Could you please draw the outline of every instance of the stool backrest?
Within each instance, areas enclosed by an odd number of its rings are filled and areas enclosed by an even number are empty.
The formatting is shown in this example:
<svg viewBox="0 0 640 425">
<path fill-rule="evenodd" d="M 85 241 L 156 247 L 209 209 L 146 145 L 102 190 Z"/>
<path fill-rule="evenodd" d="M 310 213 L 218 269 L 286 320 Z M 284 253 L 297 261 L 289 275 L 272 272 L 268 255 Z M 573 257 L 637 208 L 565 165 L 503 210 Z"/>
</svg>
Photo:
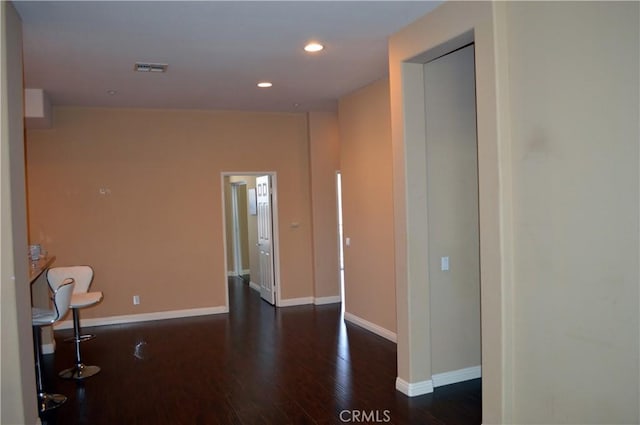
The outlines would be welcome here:
<svg viewBox="0 0 640 425">
<path fill-rule="evenodd" d="M 67 278 L 72 278 L 75 282 L 75 286 L 74 293 L 86 293 L 88 290 L 92 282 L 94 273 L 92 268 L 89 266 L 83 265 L 81 266 L 51 267 L 47 271 L 47 279 L 52 290 L 63 282 Z"/>
<path fill-rule="evenodd" d="M 56 317 L 54 321 L 57 321 L 64 317 L 69 309 L 70 304 L 75 285 L 74 279 L 70 278 L 64 279 L 60 285 L 53 290 L 53 297 L 52 299 L 56 313 Z"/>
</svg>

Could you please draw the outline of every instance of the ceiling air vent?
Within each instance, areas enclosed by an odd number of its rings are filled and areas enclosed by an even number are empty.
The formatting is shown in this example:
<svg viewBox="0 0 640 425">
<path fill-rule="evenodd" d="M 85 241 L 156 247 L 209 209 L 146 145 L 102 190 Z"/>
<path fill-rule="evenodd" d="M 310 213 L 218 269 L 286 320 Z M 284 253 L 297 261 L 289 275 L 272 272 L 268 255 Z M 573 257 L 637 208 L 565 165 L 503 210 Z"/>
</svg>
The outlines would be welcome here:
<svg viewBox="0 0 640 425">
<path fill-rule="evenodd" d="M 154 63 L 144 63 L 140 62 L 135 64 L 133 69 L 137 72 L 157 72 L 162 73 L 166 72 L 167 68 L 168 68 L 168 64 Z"/>
</svg>

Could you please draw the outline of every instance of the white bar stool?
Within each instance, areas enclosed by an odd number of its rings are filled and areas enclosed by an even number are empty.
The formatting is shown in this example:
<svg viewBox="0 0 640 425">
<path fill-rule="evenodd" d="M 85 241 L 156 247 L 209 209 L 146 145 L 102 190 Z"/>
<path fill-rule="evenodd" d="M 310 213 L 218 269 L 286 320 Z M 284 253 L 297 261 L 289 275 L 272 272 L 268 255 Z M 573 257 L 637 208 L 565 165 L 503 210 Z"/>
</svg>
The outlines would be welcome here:
<svg viewBox="0 0 640 425">
<path fill-rule="evenodd" d="M 80 326 L 79 309 L 91 306 L 98 303 L 102 300 L 103 296 L 102 292 L 87 292 L 92 282 L 94 273 L 90 266 L 70 266 L 66 267 L 54 267 L 47 270 L 47 280 L 50 282 L 58 282 L 67 278 L 72 278 L 75 282 L 75 288 L 71 299 L 70 306 L 73 313 L 74 336 L 67 341 L 75 342 L 75 366 L 64 370 L 59 373 L 60 378 L 82 380 L 92 376 L 100 372 L 100 367 L 97 366 L 85 365 L 81 358 L 80 347 L 80 343 L 95 338 L 95 335 L 82 335 Z"/>
<path fill-rule="evenodd" d="M 51 290 L 53 294 L 52 300 L 54 309 L 52 310 L 37 308 L 32 308 L 32 324 L 34 344 L 34 351 L 37 385 L 39 412 L 42 413 L 60 406 L 67 400 L 67 397 L 61 394 L 53 394 L 45 393 L 43 385 L 41 363 L 42 363 L 41 332 L 42 327 L 52 325 L 63 317 L 68 311 L 75 283 L 72 278 L 62 279 L 58 284 L 49 284 Z"/>
</svg>

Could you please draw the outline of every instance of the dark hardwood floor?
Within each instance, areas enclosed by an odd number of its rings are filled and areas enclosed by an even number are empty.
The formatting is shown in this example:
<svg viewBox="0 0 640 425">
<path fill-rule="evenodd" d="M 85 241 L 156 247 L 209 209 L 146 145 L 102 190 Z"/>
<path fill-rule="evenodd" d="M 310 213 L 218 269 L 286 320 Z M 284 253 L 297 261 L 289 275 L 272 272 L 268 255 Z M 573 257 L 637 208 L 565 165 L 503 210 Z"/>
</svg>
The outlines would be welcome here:
<svg viewBox="0 0 640 425">
<path fill-rule="evenodd" d="M 72 334 L 72 330 L 56 331 L 57 352 L 45 357 L 46 389 L 68 395 L 67 403 L 42 417 L 44 425 L 97 425 L 294 424 L 384 423 L 401 424 L 481 424 L 481 381 L 477 380 L 438 388 L 431 394 L 410 399 L 395 390 L 396 366 L 396 348 L 394 344 L 363 329 L 342 321 L 339 305 L 289 307 L 276 309 L 261 300 L 258 293 L 241 280 L 232 278 L 229 283 L 230 295 L 230 314 L 97 327 L 83 329 L 98 335 L 95 339 L 82 344 L 81 349 L 85 363 L 100 365 L 102 372 L 80 383 L 59 379 L 56 372 L 73 364 L 73 345 L 61 341 Z"/>
</svg>

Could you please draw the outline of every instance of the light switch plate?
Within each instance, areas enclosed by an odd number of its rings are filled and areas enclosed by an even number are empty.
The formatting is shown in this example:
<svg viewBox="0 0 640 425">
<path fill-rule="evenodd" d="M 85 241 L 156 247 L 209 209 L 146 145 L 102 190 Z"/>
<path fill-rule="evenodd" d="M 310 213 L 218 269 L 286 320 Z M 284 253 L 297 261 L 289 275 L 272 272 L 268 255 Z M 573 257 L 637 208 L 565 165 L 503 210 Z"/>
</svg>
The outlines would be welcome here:
<svg viewBox="0 0 640 425">
<path fill-rule="evenodd" d="M 441 271 L 449 271 L 449 257 L 447 256 L 443 257 L 441 257 L 441 262 L 440 267 L 441 265 Z"/>
</svg>

